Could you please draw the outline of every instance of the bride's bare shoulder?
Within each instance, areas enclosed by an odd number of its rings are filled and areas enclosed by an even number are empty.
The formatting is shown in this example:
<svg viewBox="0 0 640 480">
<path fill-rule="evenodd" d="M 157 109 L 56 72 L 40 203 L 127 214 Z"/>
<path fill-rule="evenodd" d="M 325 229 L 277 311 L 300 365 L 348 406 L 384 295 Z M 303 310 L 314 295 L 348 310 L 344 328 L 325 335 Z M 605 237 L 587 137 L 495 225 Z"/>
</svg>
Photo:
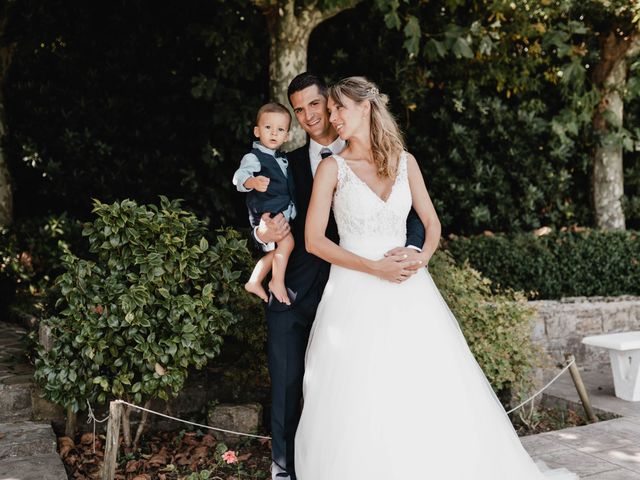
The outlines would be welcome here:
<svg viewBox="0 0 640 480">
<path fill-rule="evenodd" d="M 314 179 L 314 183 L 320 180 L 324 181 L 337 179 L 338 171 L 338 162 L 333 156 L 329 156 L 321 161 L 317 169 Z"/>
</svg>

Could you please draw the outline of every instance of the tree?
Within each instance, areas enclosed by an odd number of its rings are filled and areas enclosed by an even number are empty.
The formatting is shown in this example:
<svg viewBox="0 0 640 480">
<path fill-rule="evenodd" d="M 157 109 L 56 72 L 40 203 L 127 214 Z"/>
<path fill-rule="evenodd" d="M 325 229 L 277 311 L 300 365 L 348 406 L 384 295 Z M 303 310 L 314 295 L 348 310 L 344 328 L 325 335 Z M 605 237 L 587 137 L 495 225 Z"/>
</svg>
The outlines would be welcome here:
<svg viewBox="0 0 640 480">
<path fill-rule="evenodd" d="M 5 2 L 0 13 L 0 226 L 5 226 L 11 224 L 13 219 L 13 200 L 11 180 L 7 163 L 7 156 L 4 148 L 7 132 L 7 125 L 5 112 L 4 91 L 5 81 L 11 62 L 14 44 L 5 41 L 5 37 L 10 9 L 14 1 L 10 0 Z"/>
<path fill-rule="evenodd" d="M 600 41 L 600 60 L 593 69 L 592 78 L 594 88 L 599 92 L 600 100 L 593 119 L 593 126 L 600 139 L 593 153 L 593 200 L 597 227 L 603 229 L 625 229 L 625 218 L 622 206 L 622 198 L 624 194 L 623 157 L 623 144 L 620 139 L 608 134 L 620 132 L 624 125 L 624 93 L 627 84 L 629 67 L 632 60 L 640 54 L 640 33 L 637 22 L 637 17 L 632 17 L 632 3 L 620 1 L 614 9 L 610 5 L 606 10 L 600 2 L 595 2 L 606 21 L 605 25 L 597 24 Z M 640 2 L 636 2 L 635 9 L 639 8 Z"/>
<path fill-rule="evenodd" d="M 548 36 L 548 45 L 554 47 L 554 53 L 566 62 L 559 72 L 563 79 L 565 96 L 568 101 L 567 112 L 573 110 L 572 118 L 577 120 L 575 132 L 584 127 L 592 138 L 591 157 L 591 167 L 592 201 L 596 226 L 602 229 L 625 229 L 625 218 L 622 201 L 624 193 L 623 151 L 632 149 L 635 142 L 632 133 L 624 127 L 624 99 L 628 92 L 629 69 L 633 59 L 640 54 L 640 30 L 637 25 L 640 18 L 640 2 L 636 0 L 591 0 L 586 2 L 570 0 L 553 4 L 549 9 L 549 23 L 554 25 Z M 590 113 L 589 118 L 582 115 L 585 111 Z"/>
<path fill-rule="evenodd" d="M 288 85 L 296 75 L 307 70 L 307 49 L 310 36 L 314 28 L 324 21 L 347 9 L 353 7 L 362 0 L 315 0 L 303 2 L 292 0 L 253 0 L 254 4 L 262 10 L 266 17 L 270 35 L 269 71 L 270 83 L 270 95 L 272 100 L 287 105 L 288 101 L 286 93 Z M 297 124 L 293 123 L 289 143 L 293 147 L 301 146 L 305 140 L 304 132 Z"/>
<path fill-rule="evenodd" d="M 549 81 L 559 77 L 567 106 L 556 116 L 555 129 L 563 143 L 569 144 L 568 135 L 577 135 L 586 129 L 593 142 L 591 157 L 592 200 L 596 225 L 602 229 L 625 229 L 625 221 L 622 202 L 624 193 L 623 150 L 634 148 L 633 134 L 624 128 L 624 96 L 627 89 L 630 63 L 640 54 L 640 0 L 628 0 L 547 0 L 531 6 L 527 1 L 493 3 L 480 0 L 471 5 L 446 0 L 441 4 L 454 16 L 465 18 L 466 28 L 450 23 L 440 35 L 423 35 L 415 6 L 408 2 L 404 31 L 407 37 L 405 46 L 412 55 L 418 54 L 422 37 L 427 37 L 423 48 L 433 59 L 453 53 L 458 58 L 498 58 L 503 68 L 499 71 L 488 69 L 489 75 L 495 75 L 499 89 L 510 83 L 516 89 L 507 89 L 507 93 L 530 88 L 525 84 L 532 79 L 528 74 L 534 66 L 547 64 Z M 424 2 L 418 9 L 430 8 L 429 2 Z M 514 67 L 511 73 L 505 71 L 504 66 Z M 400 18 L 391 22 L 400 27 Z M 395 3 L 389 15 L 399 8 Z M 554 62 L 562 62 L 561 66 L 554 66 Z M 586 76 L 591 64 L 591 76 Z M 524 69 L 516 68 L 519 62 Z"/>
</svg>

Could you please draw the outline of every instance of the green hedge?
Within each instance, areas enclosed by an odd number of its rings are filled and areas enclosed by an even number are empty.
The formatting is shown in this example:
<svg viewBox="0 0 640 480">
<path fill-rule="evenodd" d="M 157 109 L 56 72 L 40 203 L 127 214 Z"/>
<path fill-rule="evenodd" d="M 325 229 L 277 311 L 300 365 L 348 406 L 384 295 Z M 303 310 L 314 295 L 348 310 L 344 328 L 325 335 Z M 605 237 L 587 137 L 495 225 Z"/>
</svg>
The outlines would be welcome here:
<svg viewBox="0 0 640 480">
<path fill-rule="evenodd" d="M 574 296 L 597 296 L 640 295 L 640 244 L 637 231 L 607 232 L 592 230 L 553 232 L 538 237 L 532 233 L 506 235 L 500 234 L 469 237 L 452 237 L 444 244 L 458 262 L 468 261 L 472 266 L 494 282 L 495 287 L 504 287 L 527 292 L 529 298 L 551 299 Z"/>
</svg>

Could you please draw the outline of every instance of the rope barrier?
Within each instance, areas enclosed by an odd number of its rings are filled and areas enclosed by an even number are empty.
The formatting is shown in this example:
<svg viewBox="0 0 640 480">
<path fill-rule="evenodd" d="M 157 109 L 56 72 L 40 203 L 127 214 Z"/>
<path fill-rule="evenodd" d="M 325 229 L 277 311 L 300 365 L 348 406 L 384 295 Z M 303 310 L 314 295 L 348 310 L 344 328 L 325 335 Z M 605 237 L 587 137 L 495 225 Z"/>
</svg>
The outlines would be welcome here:
<svg viewBox="0 0 640 480">
<path fill-rule="evenodd" d="M 171 416 L 135 405 L 122 400 L 115 400 L 116 403 L 122 404 L 143 411 L 164 417 L 165 418 L 180 422 L 207 429 L 230 434 L 249 437 L 270 440 L 272 437 L 251 434 L 242 432 L 233 431 L 192 422 Z"/>
<path fill-rule="evenodd" d="M 104 419 L 100 420 L 97 419 L 94 414 L 90 404 L 88 400 L 86 400 L 87 405 L 88 409 L 88 416 L 87 423 L 89 423 L 93 422 L 93 453 L 97 453 L 95 452 L 96 426 L 96 422 L 98 423 L 102 423 L 106 421 L 110 418 L 110 415 L 107 415 Z"/>
<path fill-rule="evenodd" d="M 169 419 L 202 428 L 235 435 L 270 440 L 272 437 L 258 435 L 235 431 L 214 427 L 185 420 L 155 411 L 118 399 L 115 403 L 126 405 L 130 407 Z M 574 358 L 551 380 L 541 389 L 517 406 L 506 412 L 507 415 L 512 413 L 528 403 L 542 393 L 548 388 L 565 372 L 576 362 Z M 101 420 L 96 418 L 90 405 L 87 399 L 88 412 L 89 411 L 87 423 L 93 422 L 94 454 L 95 452 L 95 433 L 96 423 L 103 423 L 109 419 L 109 415 Z"/>
<path fill-rule="evenodd" d="M 575 359 L 572 359 L 558 374 L 541 389 L 533 395 L 526 400 L 521 403 L 517 406 L 505 413 L 508 414 L 507 415 L 511 413 L 520 408 L 531 401 L 536 397 L 543 392 L 549 387 L 567 370 L 575 363 Z"/>
</svg>

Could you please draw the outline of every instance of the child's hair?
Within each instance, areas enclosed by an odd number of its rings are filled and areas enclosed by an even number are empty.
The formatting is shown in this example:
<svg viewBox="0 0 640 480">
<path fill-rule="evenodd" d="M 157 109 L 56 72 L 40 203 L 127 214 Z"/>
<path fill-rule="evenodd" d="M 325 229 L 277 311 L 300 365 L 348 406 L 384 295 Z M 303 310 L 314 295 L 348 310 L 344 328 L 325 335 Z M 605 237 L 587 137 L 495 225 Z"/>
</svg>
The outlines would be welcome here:
<svg viewBox="0 0 640 480">
<path fill-rule="evenodd" d="M 289 118 L 289 125 L 292 119 L 291 114 L 287 108 L 283 104 L 276 102 L 271 102 L 261 106 L 257 113 L 256 118 L 256 125 L 259 124 L 260 118 L 263 114 L 268 113 L 279 113 L 286 114 Z"/>
</svg>

